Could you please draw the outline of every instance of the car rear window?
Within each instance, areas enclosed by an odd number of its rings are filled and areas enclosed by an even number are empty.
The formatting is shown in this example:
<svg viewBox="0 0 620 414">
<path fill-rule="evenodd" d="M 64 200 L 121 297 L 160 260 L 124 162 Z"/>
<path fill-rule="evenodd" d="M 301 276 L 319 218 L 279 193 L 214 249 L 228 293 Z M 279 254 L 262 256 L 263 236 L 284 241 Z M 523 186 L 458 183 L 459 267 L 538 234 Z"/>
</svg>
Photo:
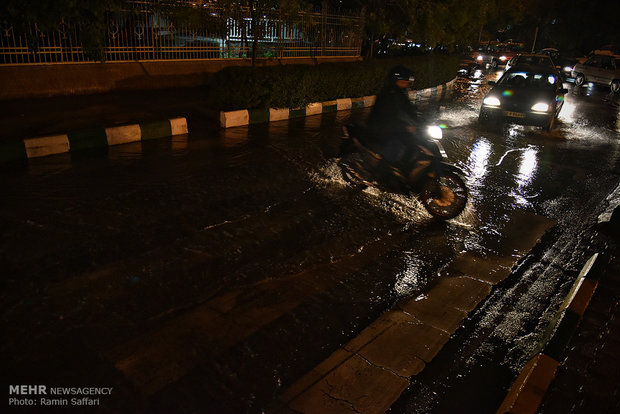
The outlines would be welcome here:
<svg viewBox="0 0 620 414">
<path fill-rule="evenodd" d="M 553 89 L 557 78 L 553 74 L 547 73 L 532 72 L 520 71 L 516 71 L 514 72 L 506 72 L 499 82 L 499 84 L 506 86 L 518 88 L 549 89 Z"/>
</svg>

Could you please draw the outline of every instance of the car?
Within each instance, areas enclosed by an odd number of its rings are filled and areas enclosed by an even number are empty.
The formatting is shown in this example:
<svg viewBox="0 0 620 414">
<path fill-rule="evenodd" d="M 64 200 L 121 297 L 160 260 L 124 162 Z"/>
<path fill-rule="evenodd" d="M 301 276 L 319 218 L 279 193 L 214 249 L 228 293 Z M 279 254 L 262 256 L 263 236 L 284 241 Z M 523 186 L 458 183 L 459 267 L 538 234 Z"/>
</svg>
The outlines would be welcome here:
<svg viewBox="0 0 620 414">
<path fill-rule="evenodd" d="M 575 85 L 579 87 L 589 82 L 610 87 L 612 93 L 616 93 L 620 92 L 620 56 L 609 54 L 595 54 L 582 63 L 578 63 L 573 67 L 572 75 L 575 80 Z"/>
<path fill-rule="evenodd" d="M 557 70 L 560 72 L 565 80 L 572 77 L 572 70 L 574 66 L 577 62 L 577 59 L 565 56 L 557 49 L 553 48 L 544 48 L 537 53 L 547 55 L 551 58 L 555 65 Z"/>
<path fill-rule="evenodd" d="M 547 130 L 552 129 L 563 105 L 565 95 L 568 91 L 563 86 L 562 81 L 554 68 L 524 68 L 514 67 L 505 72 L 497 82 L 489 81 L 489 84 L 493 86 L 484 99 L 479 113 L 479 123 L 483 125 L 496 125 L 506 123 L 537 126 Z"/>
<path fill-rule="evenodd" d="M 488 65 L 490 68 L 494 69 L 501 65 L 505 65 L 507 61 L 522 50 L 523 44 L 510 41 L 501 43 L 495 42 L 489 42 L 485 44 L 481 44 L 476 52 L 471 55 L 476 61 L 476 62 L 484 67 Z"/>
<path fill-rule="evenodd" d="M 477 62 L 472 58 L 470 57 L 464 57 L 460 59 L 459 64 L 459 68 L 457 71 L 457 75 L 462 76 L 470 76 L 472 73 L 478 66 Z"/>
<path fill-rule="evenodd" d="M 505 70 L 509 70 L 511 67 L 520 66 L 529 66 L 546 67 L 552 69 L 556 69 L 556 66 L 553 61 L 548 55 L 544 54 L 523 53 L 519 53 L 514 56 L 506 63 Z"/>
</svg>

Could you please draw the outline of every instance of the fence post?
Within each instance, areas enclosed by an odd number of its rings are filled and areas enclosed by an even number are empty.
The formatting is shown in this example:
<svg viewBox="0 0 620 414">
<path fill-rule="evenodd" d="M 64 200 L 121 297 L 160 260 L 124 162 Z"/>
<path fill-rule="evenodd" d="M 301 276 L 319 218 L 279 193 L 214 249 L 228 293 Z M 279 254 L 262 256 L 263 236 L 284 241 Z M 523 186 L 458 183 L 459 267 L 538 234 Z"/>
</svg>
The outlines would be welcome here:
<svg viewBox="0 0 620 414">
<path fill-rule="evenodd" d="M 326 56 L 326 31 L 327 9 L 327 2 L 326 0 L 322 0 L 321 7 L 321 55 L 322 57 Z"/>
</svg>

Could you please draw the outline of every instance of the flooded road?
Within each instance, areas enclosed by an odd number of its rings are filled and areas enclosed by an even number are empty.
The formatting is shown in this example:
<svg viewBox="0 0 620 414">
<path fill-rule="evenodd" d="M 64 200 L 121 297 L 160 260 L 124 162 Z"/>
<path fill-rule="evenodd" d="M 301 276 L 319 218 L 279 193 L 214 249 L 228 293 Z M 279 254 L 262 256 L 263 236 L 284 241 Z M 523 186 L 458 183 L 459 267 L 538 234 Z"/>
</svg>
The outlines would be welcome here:
<svg viewBox="0 0 620 414">
<path fill-rule="evenodd" d="M 559 222 L 538 250 L 485 302 L 393 409 L 397 412 L 417 412 L 415 406 L 447 413 L 458 402 L 459 385 L 491 372 L 502 379 L 494 382 L 495 393 L 486 404 L 492 405 L 535 343 L 532 332 L 539 332 L 570 286 L 572 273 L 582 265 L 589 245 L 579 237 L 605 207 L 605 197 L 618 186 L 620 150 L 618 105 L 599 90 L 570 91 L 555 131 L 549 133 L 530 127 L 511 126 L 495 131 L 479 129 L 476 120 L 486 82 L 461 80 L 454 101 L 445 104 L 438 117 L 447 125 L 442 142 L 451 161 L 464 170 L 471 200 L 462 216 L 444 223 L 431 219 L 417 199 L 352 188 L 343 181 L 335 162 L 343 124 L 364 121 L 369 110 L 356 110 L 226 130 L 190 129 L 191 135 L 111 147 L 104 152 L 75 153 L 30 160 L 27 165 L 3 167 L 1 212 L 2 322 L 8 339 L 0 348 L 8 366 L 6 382 L 115 387 L 117 392 L 104 403 L 103 412 L 195 412 L 206 406 L 218 413 L 262 412 L 276 396 L 404 297 L 420 295 L 443 267 L 461 252 L 492 254 L 501 248 L 501 234 L 513 211 L 527 211 Z M 550 263 L 558 271 L 539 277 Z"/>
</svg>

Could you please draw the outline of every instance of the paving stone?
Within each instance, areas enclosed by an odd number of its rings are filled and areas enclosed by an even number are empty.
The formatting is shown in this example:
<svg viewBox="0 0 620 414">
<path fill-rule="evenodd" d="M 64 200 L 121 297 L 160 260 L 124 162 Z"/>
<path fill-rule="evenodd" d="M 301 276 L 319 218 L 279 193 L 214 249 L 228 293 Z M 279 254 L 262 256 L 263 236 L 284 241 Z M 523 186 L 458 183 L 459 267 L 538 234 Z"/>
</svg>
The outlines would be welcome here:
<svg viewBox="0 0 620 414">
<path fill-rule="evenodd" d="M 474 252 L 467 252 L 456 257 L 450 265 L 445 270 L 446 273 L 452 275 L 462 274 L 478 280 L 484 281 L 492 284 L 496 284 L 503 280 L 510 275 L 512 267 L 518 262 L 517 258 L 510 256 L 496 256 L 494 255 L 482 256 Z"/>
<path fill-rule="evenodd" d="M 404 376 L 410 376 L 419 373 L 425 366 L 424 362 L 430 362 L 447 342 L 450 336 L 445 332 L 431 326 L 419 323 L 402 322 L 392 326 L 373 341 L 358 352 L 361 355 L 376 365 L 383 366 Z"/>
<path fill-rule="evenodd" d="M 418 320 L 423 323 L 442 330 L 451 334 L 457 330 L 468 314 L 464 311 L 457 309 L 444 303 L 439 299 L 428 296 L 422 296 L 420 297 L 401 301 L 397 304 L 403 311 L 409 313 Z"/>
<path fill-rule="evenodd" d="M 511 216 L 502 232 L 505 236 L 503 242 L 501 243 L 502 253 L 509 255 L 517 254 L 521 256 L 527 254 L 537 243 L 544 234 L 551 228 L 557 224 L 556 220 L 551 219 L 522 210 L 512 212 Z"/>
<path fill-rule="evenodd" d="M 410 315 L 406 314 L 399 310 L 392 310 L 385 313 L 366 328 L 357 336 L 344 346 L 345 349 L 352 352 L 357 352 L 381 335 L 393 326 L 401 323 L 416 322 L 415 318 Z"/>
<path fill-rule="evenodd" d="M 298 380 L 283 393 L 279 397 L 279 405 L 284 406 L 320 381 L 336 368 L 354 355 L 353 353 L 343 349 L 338 349 L 337 351 Z"/>
<path fill-rule="evenodd" d="M 409 385 L 409 380 L 380 367 L 373 365 L 358 355 L 355 355 L 289 404 L 289 408 L 300 413 L 334 414 L 345 413 L 382 413 L 388 410 L 391 405 Z"/>
<path fill-rule="evenodd" d="M 490 294 L 492 287 L 489 283 L 484 282 L 464 276 L 449 277 L 440 277 L 438 283 L 429 291 L 428 296 L 442 301 L 446 304 L 467 312 L 472 311 L 484 299 Z"/>
</svg>

